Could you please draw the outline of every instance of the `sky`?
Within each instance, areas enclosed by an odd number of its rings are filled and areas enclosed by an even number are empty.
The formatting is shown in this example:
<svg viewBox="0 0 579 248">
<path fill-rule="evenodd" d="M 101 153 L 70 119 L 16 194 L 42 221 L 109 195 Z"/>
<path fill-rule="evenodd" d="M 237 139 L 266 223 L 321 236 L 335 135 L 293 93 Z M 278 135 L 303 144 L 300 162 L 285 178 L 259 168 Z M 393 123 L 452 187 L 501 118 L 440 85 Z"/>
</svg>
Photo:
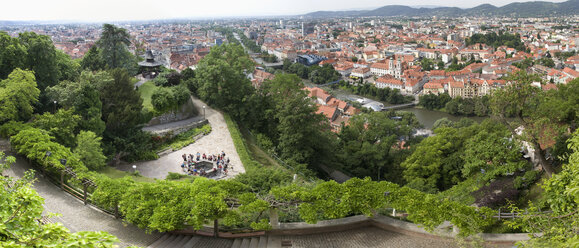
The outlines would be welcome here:
<svg viewBox="0 0 579 248">
<path fill-rule="evenodd" d="M 485 3 L 489 3 L 499 7 L 515 1 L 511 0 L 416 0 L 412 1 L 402 0 L 202 0 L 69 0 L 9 0 L 3 2 L 0 11 L 0 20 L 17 21 L 31 20 L 40 21 L 56 20 L 79 21 L 111 21 L 192 18 L 197 19 L 216 17 L 236 17 L 259 16 L 288 15 L 296 15 L 323 10 L 335 10 L 372 9 L 386 5 L 404 5 L 413 6 L 430 5 L 467 8 L 476 6 Z M 553 0 L 553 2 L 562 2 L 565 0 Z"/>
</svg>

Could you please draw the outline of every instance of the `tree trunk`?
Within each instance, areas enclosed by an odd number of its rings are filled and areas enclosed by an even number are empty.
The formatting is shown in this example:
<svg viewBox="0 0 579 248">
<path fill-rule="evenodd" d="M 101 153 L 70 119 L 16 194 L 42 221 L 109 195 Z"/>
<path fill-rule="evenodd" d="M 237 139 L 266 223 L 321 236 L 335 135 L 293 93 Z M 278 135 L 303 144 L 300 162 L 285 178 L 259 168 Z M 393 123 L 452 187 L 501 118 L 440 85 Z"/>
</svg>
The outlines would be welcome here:
<svg viewBox="0 0 579 248">
<path fill-rule="evenodd" d="M 214 221 L 214 237 L 217 237 L 215 238 L 219 237 L 218 232 L 219 231 L 218 228 L 218 221 L 216 218 Z"/>
<path fill-rule="evenodd" d="M 552 176 L 555 172 L 553 167 L 546 159 L 543 151 L 541 150 L 540 145 L 536 142 L 532 141 L 531 144 L 533 145 L 535 157 L 538 165 L 543 169 L 548 177 L 551 178 Z"/>
</svg>

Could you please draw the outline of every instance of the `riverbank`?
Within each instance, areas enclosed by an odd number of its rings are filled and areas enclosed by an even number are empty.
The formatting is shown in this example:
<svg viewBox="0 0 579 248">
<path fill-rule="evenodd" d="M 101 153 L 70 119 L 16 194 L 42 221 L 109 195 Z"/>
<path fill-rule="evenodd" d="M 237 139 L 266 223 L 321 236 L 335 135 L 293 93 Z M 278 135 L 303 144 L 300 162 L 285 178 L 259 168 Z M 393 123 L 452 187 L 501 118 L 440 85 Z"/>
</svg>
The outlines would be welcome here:
<svg viewBox="0 0 579 248">
<path fill-rule="evenodd" d="M 414 113 L 420 123 L 427 129 L 431 129 L 436 121 L 443 118 L 446 118 L 452 121 L 458 121 L 463 118 L 467 118 L 475 121 L 479 123 L 490 117 L 464 116 L 455 116 L 445 112 L 441 111 L 434 110 L 430 110 L 417 106 L 413 107 L 399 110 L 398 111 L 410 112 Z M 332 89 L 325 85 L 322 89 L 332 93 L 331 94 L 335 97 L 341 100 L 348 100 L 353 101 L 356 99 L 368 99 L 368 100 L 382 103 L 385 106 L 393 106 L 387 103 L 378 101 L 365 97 L 353 94 L 342 89 Z"/>
</svg>

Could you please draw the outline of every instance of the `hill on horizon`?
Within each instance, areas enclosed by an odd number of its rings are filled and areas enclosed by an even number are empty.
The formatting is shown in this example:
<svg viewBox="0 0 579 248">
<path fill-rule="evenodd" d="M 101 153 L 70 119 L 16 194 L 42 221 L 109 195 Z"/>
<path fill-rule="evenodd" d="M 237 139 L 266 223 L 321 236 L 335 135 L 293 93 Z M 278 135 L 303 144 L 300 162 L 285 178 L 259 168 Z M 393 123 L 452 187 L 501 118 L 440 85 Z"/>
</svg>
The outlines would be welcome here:
<svg viewBox="0 0 579 248">
<path fill-rule="evenodd" d="M 559 15 L 571 15 L 579 13 L 579 0 L 569 0 L 565 2 L 557 3 L 541 1 L 523 2 L 516 2 L 499 7 L 489 4 L 482 4 L 476 7 L 463 9 L 456 7 L 422 7 L 418 8 L 414 7 L 399 5 L 387 5 L 373 10 L 347 11 L 318 11 L 305 14 L 304 17 L 317 18 L 340 17 L 369 17 L 373 16 L 382 17 L 407 16 L 445 16 L 449 17 L 470 16 L 500 16 L 523 17 L 537 17 Z"/>
</svg>

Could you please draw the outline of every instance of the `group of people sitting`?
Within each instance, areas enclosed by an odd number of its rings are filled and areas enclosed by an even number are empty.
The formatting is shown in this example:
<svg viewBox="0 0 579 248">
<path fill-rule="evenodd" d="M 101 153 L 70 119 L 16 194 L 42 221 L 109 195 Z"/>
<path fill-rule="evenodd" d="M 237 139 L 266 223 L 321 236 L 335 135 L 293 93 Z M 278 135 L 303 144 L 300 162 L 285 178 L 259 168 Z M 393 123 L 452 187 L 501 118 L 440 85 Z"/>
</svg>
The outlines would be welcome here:
<svg viewBox="0 0 579 248">
<path fill-rule="evenodd" d="M 204 153 L 202 154 L 198 152 L 195 155 L 191 154 L 182 154 L 183 162 L 181 167 L 185 173 L 189 175 L 202 176 L 210 177 L 215 176 L 220 173 L 227 175 L 228 169 L 230 165 L 230 159 L 225 157 L 225 152 L 221 151 L 221 153 L 216 155 L 211 154 L 207 155 Z M 203 161 L 213 163 L 213 168 L 209 169 L 201 165 Z"/>
</svg>

